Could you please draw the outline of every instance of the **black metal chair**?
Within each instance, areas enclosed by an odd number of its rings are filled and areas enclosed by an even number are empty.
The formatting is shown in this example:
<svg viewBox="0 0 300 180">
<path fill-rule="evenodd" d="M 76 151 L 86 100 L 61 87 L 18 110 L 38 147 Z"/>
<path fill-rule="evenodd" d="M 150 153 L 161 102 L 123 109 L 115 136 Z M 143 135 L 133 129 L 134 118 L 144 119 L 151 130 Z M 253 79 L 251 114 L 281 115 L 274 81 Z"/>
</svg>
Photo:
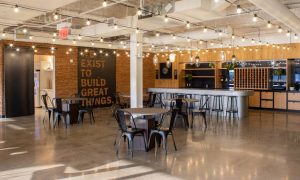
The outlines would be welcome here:
<svg viewBox="0 0 300 180">
<path fill-rule="evenodd" d="M 195 116 L 200 115 L 198 116 L 202 116 L 204 121 L 205 127 L 206 129 L 207 127 L 206 113 L 207 109 L 206 108 L 208 103 L 209 103 L 210 98 L 208 97 L 202 104 L 201 102 L 201 107 L 200 105 L 199 109 L 196 109 L 192 111 L 192 115 L 191 128 L 193 128 L 194 120 Z"/>
<path fill-rule="evenodd" d="M 177 111 L 177 115 L 182 117 L 184 123 L 186 127 L 187 130 L 189 128 L 188 113 L 188 103 L 183 99 L 176 99 L 171 101 L 171 108 L 172 110 L 176 109 Z M 175 121 L 176 123 L 176 120 Z"/>
<path fill-rule="evenodd" d="M 164 115 L 162 121 L 159 126 L 152 130 L 151 130 L 148 142 L 148 147 L 149 147 L 151 140 L 151 139 L 154 134 L 155 138 L 155 155 L 156 157 L 158 143 L 159 143 L 159 145 L 162 138 L 163 148 L 166 155 L 167 153 L 167 141 L 168 135 L 171 135 L 172 137 L 174 148 L 176 152 L 177 150 L 177 149 L 175 141 L 173 134 L 173 130 L 175 123 L 176 116 L 178 115 L 178 111 L 177 109 L 173 109 L 172 111 Z M 164 122 L 165 122 L 167 117 L 170 117 L 169 126 L 167 127 L 163 127 Z M 158 141 L 160 142 L 157 142 Z"/>
<path fill-rule="evenodd" d="M 81 123 L 79 122 L 83 123 L 84 115 L 85 113 L 89 114 L 90 124 L 94 124 L 95 122 L 94 114 L 93 110 L 95 106 L 96 101 L 96 97 L 93 97 L 92 100 L 92 104 L 88 105 L 87 105 L 84 107 L 80 107 L 79 109 L 78 118 L 78 122 L 76 123 Z"/>
<path fill-rule="evenodd" d="M 116 147 L 116 154 L 118 157 L 119 148 L 122 137 L 123 137 L 127 138 L 130 152 L 131 156 L 132 159 L 133 155 L 133 151 L 134 145 L 133 143 L 134 137 L 139 135 L 143 137 L 145 148 L 146 150 L 147 148 L 145 137 L 145 131 L 144 129 L 136 128 L 136 126 L 135 121 L 133 117 L 130 113 L 122 111 L 123 110 L 117 110 L 115 114 L 115 118 L 117 121 L 119 128 L 121 132 L 120 139 L 119 137 L 118 143 Z M 127 125 L 126 120 L 126 116 L 127 116 L 131 119 L 132 125 L 132 126 Z"/>
<path fill-rule="evenodd" d="M 149 92 L 148 98 L 149 99 L 145 102 L 144 107 L 154 107 L 156 98 L 156 94 L 151 92 Z"/>
<path fill-rule="evenodd" d="M 69 111 L 63 111 L 62 108 L 62 99 L 60 98 L 54 98 L 53 100 L 55 103 L 54 102 L 55 106 L 55 120 L 53 126 L 54 129 L 56 127 L 56 123 L 58 123 L 58 127 L 60 122 L 61 117 L 63 117 L 63 118 L 65 125 L 66 129 L 67 127 L 67 119 L 66 119 L 68 115 L 69 117 L 70 113 Z"/>
<path fill-rule="evenodd" d="M 49 125 L 52 123 L 50 123 L 51 119 L 51 115 L 52 113 L 54 118 L 54 111 L 57 109 L 55 109 L 50 97 L 46 94 L 45 94 L 41 96 L 42 103 L 44 104 L 45 109 L 45 113 L 43 119 L 43 123 L 44 125 L 44 121 L 47 113 L 48 113 Z M 52 105 L 52 107 L 49 107 L 48 103 L 49 101 Z M 53 117 L 53 121 L 54 123 L 54 119 Z"/>
<path fill-rule="evenodd" d="M 128 107 L 130 106 L 120 97 L 120 93 L 118 92 L 114 93 L 113 94 L 113 103 L 111 107 L 112 115 L 113 116 L 115 115 L 115 111 L 118 109 L 123 109 Z M 120 100 L 122 99 L 122 101 Z"/>
</svg>

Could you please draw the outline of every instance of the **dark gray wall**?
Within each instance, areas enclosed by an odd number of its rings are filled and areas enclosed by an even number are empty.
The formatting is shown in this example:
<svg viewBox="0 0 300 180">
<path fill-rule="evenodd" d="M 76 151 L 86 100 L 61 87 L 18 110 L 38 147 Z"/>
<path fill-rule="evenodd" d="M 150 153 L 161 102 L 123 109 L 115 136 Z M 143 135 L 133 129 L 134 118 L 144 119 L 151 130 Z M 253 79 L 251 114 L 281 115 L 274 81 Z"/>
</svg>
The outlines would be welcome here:
<svg viewBox="0 0 300 180">
<path fill-rule="evenodd" d="M 21 47 L 19 52 L 16 51 L 16 48 L 7 47 L 4 48 L 4 60 L 5 82 L 5 99 L 6 117 L 13 117 L 30 115 L 34 115 L 34 54 L 32 48 L 26 47 Z"/>
</svg>

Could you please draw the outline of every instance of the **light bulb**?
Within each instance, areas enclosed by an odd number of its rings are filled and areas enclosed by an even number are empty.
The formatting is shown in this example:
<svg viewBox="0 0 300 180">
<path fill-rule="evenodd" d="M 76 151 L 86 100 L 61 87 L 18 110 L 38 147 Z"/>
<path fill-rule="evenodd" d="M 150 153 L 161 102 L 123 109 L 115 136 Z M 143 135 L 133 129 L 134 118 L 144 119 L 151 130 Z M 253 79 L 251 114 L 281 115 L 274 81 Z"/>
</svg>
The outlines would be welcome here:
<svg viewBox="0 0 300 180">
<path fill-rule="evenodd" d="M 294 36 L 294 39 L 298 39 L 298 35 L 296 33 Z"/>
<path fill-rule="evenodd" d="M 140 9 L 137 10 L 137 14 L 138 16 L 142 15 L 142 10 Z"/>
<path fill-rule="evenodd" d="M 136 31 L 137 35 L 139 32 L 139 28 L 137 28 Z"/>
<path fill-rule="evenodd" d="M 187 36 L 187 41 L 190 42 L 192 40 L 188 37 Z"/>
<path fill-rule="evenodd" d="M 11 47 L 13 47 L 13 44 L 11 43 L 8 45 Z"/>
<path fill-rule="evenodd" d="M 255 42 L 255 40 L 253 38 L 251 42 L 253 45 Z"/>
<path fill-rule="evenodd" d="M 272 25 L 270 21 L 268 21 L 267 27 L 270 28 L 272 27 Z"/>
<path fill-rule="evenodd" d="M 25 34 L 28 32 L 26 28 L 25 28 L 21 31 Z"/>
<path fill-rule="evenodd" d="M 287 31 L 286 36 L 290 37 L 288 36 L 290 36 L 290 31 Z"/>
<path fill-rule="evenodd" d="M 161 35 L 158 33 L 156 33 L 156 37 L 159 37 Z"/>
<path fill-rule="evenodd" d="M 214 0 L 215 3 L 218 3 L 220 1 L 218 0 Z"/>
<path fill-rule="evenodd" d="M 33 44 L 32 49 L 35 49 L 35 46 Z"/>
<path fill-rule="evenodd" d="M 53 37 L 52 42 L 55 42 L 57 40 L 54 38 Z"/>
<path fill-rule="evenodd" d="M 118 27 L 116 23 L 114 26 L 115 31 L 117 28 L 118 30 Z"/>
<path fill-rule="evenodd" d="M 56 37 L 58 35 L 55 33 L 53 33 L 53 37 Z"/>
<path fill-rule="evenodd" d="M 75 44 L 76 44 L 76 40 L 73 40 L 72 43 Z"/>
<path fill-rule="evenodd" d="M 86 22 L 86 24 L 88 27 L 91 23 L 92 22 L 88 19 Z"/>
<path fill-rule="evenodd" d="M 233 33 L 232 35 L 232 39 L 235 39 L 235 35 Z"/>
<path fill-rule="evenodd" d="M 244 38 L 243 36 L 242 41 L 245 42 L 245 37 Z"/>
<path fill-rule="evenodd" d="M 110 43 L 107 45 L 110 47 L 113 45 Z"/>
<path fill-rule="evenodd" d="M 95 45 L 94 42 L 91 42 L 91 45 L 94 46 Z"/>
<path fill-rule="evenodd" d="M 278 30 L 279 31 L 277 32 L 282 33 L 282 29 L 279 25 Z"/>
<path fill-rule="evenodd" d="M 15 5 L 14 10 L 15 13 L 18 13 L 19 12 L 19 8 L 18 5 Z"/>
<path fill-rule="evenodd" d="M 104 0 L 102 4 L 103 7 L 106 7 L 107 5 L 107 4 L 106 0 Z"/>
<path fill-rule="evenodd" d="M 79 39 L 77 40 L 79 40 L 83 39 L 82 38 L 79 34 L 77 38 Z"/>
<path fill-rule="evenodd" d="M 169 20 L 167 15 L 165 15 L 164 22 L 168 22 Z"/>
<path fill-rule="evenodd" d="M 176 36 L 174 35 L 172 35 L 172 39 L 175 40 L 176 38 Z"/>
<path fill-rule="evenodd" d="M 190 28 L 190 24 L 188 20 L 186 23 L 186 27 L 189 28 Z"/>
<path fill-rule="evenodd" d="M 257 15 L 255 13 L 252 19 L 253 22 L 257 22 Z"/>
<path fill-rule="evenodd" d="M 103 42 L 103 38 L 101 36 L 100 41 L 101 42 Z"/>
<path fill-rule="evenodd" d="M 4 33 L 2 33 L 2 37 L 5 37 L 7 35 Z"/>
<path fill-rule="evenodd" d="M 204 27 L 203 32 L 207 32 L 207 27 Z"/>
<path fill-rule="evenodd" d="M 58 20 L 59 17 L 57 13 L 55 13 L 54 12 L 53 17 L 54 20 Z"/>
<path fill-rule="evenodd" d="M 32 40 L 33 38 L 33 36 L 29 36 L 29 39 Z"/>
<path fill-rule="evenodd" d="M 236 10 L 237 14 L 238 14 L 242 13 L 242 9 L 240 5 L 237 5 L 237 9 Z"/>
</svg>

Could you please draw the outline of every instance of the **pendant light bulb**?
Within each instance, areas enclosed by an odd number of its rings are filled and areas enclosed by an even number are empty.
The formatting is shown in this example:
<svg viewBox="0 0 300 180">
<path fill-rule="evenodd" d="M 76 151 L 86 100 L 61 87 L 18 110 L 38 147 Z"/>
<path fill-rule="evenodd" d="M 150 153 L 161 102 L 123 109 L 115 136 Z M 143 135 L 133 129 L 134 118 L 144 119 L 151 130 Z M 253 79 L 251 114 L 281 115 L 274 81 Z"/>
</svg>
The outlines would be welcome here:
<svg viewBox="0 0 300 180">
<path fill-rule="evenodd" d="M 186 27 L 189 28 L 190 28 L 190 22 L 188 20 L 186 23 Z"/>
<path fill-rule="evenodd" d="M 142 15 L 142 10 L 139 8 L 137 11 L 137 15 L 140 16 Z"/>
<path fill-rule="evenodd" d="M 86 22 L 86 24 L 88 27 L 91 23 L 92 22 L 88 19 Z"/>
<path fill-rule="evenodd" d="M 164 22 L 166 22 L 166 24 L 169 20 L 167 15 L 165 15 Z"/>
<path fill-rule="evenodd" d="M 281 33 L 282 33 L 282 29 L 280 25 L 278 28 L 278 32 Z"/>
<path fill-rule="evenodd" d="M 18 13 L 19 12 L 19 8 L 18 5 L 15 5 L 14 10 L 15 13 Z"/>
<path fill-rule="evenodd" d="M 270 28 L 272 27 L 272 25 L 270 21 L 268 21 L 267 27 Z"/>
<path fill-rule="evenodd" d="M 102 4 L 103 7 L 107 7 L 107 2 L 108 1 L 104 0 Z"/>
<path fill-rule="evenodd" d="M 203 32 L 207 32 L 207 27 L 204 27 Z"/>
<path fill-rule="evenodd" d="M 237 14 L 241 14 L 242 13 L 242 9 L 240 5 L 237 5 L 237 9 L 236 10 Z"/>
<path fill-rule="evenodd" d="M 254 15 L 252 19 L 253 22 L 257 22 L 257 18 L 258 20 L 257 14 L 254 14 Z"/>
</svg>

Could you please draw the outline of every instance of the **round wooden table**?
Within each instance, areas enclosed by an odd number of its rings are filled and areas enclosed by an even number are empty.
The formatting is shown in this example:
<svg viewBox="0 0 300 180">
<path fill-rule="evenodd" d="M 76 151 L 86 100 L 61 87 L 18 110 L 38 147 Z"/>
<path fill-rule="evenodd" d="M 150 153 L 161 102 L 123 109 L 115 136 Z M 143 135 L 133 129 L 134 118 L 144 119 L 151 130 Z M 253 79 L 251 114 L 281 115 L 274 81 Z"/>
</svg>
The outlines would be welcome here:
<svg viewBox="0 0 300 180">
<path fill-rule="evenodd" d="M 168 109 L 156 108 L 128 108 L 124 109 L 120 109 L 123 110 L 125 112 L 127 112 L 134 116 L 150 116 L 159 115 L 169 112 L 169 110 Z"/>
</svg>

